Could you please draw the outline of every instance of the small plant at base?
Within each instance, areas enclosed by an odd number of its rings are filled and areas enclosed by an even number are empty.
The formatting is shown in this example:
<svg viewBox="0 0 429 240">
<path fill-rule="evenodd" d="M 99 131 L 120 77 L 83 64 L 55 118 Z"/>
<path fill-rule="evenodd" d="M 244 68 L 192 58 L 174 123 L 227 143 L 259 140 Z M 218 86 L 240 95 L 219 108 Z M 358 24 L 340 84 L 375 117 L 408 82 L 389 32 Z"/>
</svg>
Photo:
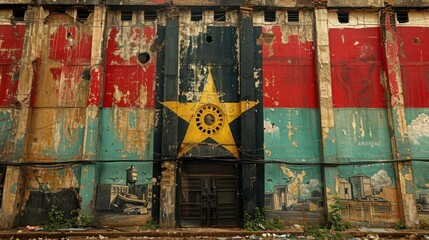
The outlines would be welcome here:
<svg viewBox="0 0 429 240">
<path fill-rule="evenodd" d="M 154 230 L 159 228 L 159 226 L 157 222 L 153 219 L 149 219 L 141 228 L 143 230 Z"/>
<path fill-rule="evenodd" d="M 45 225 L 44 228 L 47 231 L 55 231 L 61 228 L 68 228 L 72 226 L 76 223 L 76 219 L 65 219 L 64 216 L 64 211 L 58 209 L 56 205 L 52 205 L 48 214 L 49 220 L 49 224 Z"/>
<path fill-rule="evenodd" d="M 349 237 L 348 235 L 332 230 L 330 230 L 325 227 L 318 225 L 313 225 L 306 228 L 304 234 L 307 236 L 311 236 L 315 238 L 313 239 L 320 240 L 337 240 L 348 239 Z"/>
<path fill-rule="evenodd" d="M 253 215 L 250 214 L 246 212 L 244 216 L 244 228 L 249 231 L 254 231 L 261 230 L 261 224 L 264 228 L 265 222 L 265 214 L 264 209 L 261 209 L 261 210 L 257 207 L 256 207 Z"/>
<path fill-rule="evenodd" d="M 326 239 L 330 239 L 329 236 L 330 238 L 329 230 L 318 225 L 313 225 L 315 226 L 309 226 L 305 229 L 304 234 L 307 236 L 311 236 L 315 238 L 316 239 L 322 239 L 322 240 Z"/>
<path fill-rule="evenodd" d="M 420 222 L 420 229 L 422 229 L 429 230 L 429 222 L 423 219 L 421 219 Z"/>
<path fill-rule="evenodd" d="M 254 212 L 253 215 L 250 214 L 246 212 L 244 215 L 244 229 L 248 231 L 255 231 L 269 229 L 283 229 L 284 227 L 282 223 L 281 222 L 279 217 L 276 217 L 272 220 L 267 220 L 266 218 L 266 214 L 267 210 L 264 208 L 260 209 L 256 207 Z"/>
<path fill-rule="evenodd" d="M 81 214 L 80 218 L 79 216 L 79 222 L 81 226 L 85 226 L 88 227 L 92 226 L 93 222 L 93 218 L 92 216 L 88 216 L 84 214 Z"/>
<path fill-rule="evenodd" d="M 405 229 L 407 227 L 400 221 L 398 221 L 394 223 L 394 228 L 397 230 Z"/>
<path fill-rule="evenodd" d="M 339 197 L 340 196 L 335 195 L 333 199 L 334 201 L 332 205 L 329 207 L 331 207 L 331 211 L 328 216 L 328 228 L 336 231 L 343 231 L 350 228 L 351 227 L 351 223 L 346 222 L 342 219 L 341 210 L 341 201 Z"/>
<path fill-rule="evenodd" d="M 267 221 L 267 225 L 270 229 L 271 228 L 278 230 L 284 229 L 284 225 L 281 222 L 279 217 L 277 215 L 272 221 L 270 220 Z"/>
</svg>

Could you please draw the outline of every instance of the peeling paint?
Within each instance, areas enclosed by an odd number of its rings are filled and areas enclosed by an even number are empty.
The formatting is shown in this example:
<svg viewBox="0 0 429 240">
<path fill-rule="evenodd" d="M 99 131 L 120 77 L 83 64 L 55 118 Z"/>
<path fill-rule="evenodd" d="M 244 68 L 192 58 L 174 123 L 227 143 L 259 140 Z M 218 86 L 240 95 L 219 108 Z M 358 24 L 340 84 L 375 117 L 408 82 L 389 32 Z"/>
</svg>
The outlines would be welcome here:
<svg viewBox="0 0 429 240">
<path fill-rule="evenodd" d="M 45 10 L 41 7 L 30 7 L 27 11 L 28 25 L 0 25 L 0 76 L 2 87 L 0 91 L 0 118 L 5 119 L 0 125 L 0 150 L 8 159 L 13 155 L 13 161 L 44 162 L 87 159 L 120 160 L 120 163 L 102 162 L 97 170 L 85 167 L 54 169 L 28 168 L 25 172 L 26 179 L 21 180 L 20 170 L 8 168 L 6 205 L 14 207 L 0 212 L 10 217 L 19 212 L 15 205 L 28 200 L 31 191 L 61 191 L 65 188 L 79 188 L 85 206 L 91 206 L 92 194 L 97 184 L 125 184 L 123 165 L 127 160 L 152 159 L 154 155 L 155 95 L 155 78 L 164 76 L 163 66 L 157 69 L 157 52 L 163 53 L 165 42 L 157 44 L 158 24 L 165 25 L 166 18 L 160 22 L 141 21 L 144 15 L 143 10 L 133 10 L 133 20 L 128 22 L 120 21 L 120 10 L 110 9 L 107 15 L 93 13 L 87 22 L 76 22 L 70 9 L 66 14 Z M 395 158 L 416 158 L 427 155 L 424 148 L 429 137 L 429 124 L 428 105 L 425 82 L 427 73 L 426 39 L 428 11 L 409 11 L 410 23 L 387 22 L 388 29 L 384 29 L 376 9 L 350 10 L 350 23 L 339 23 L 337 13 L 330 9 L 318 9 L 314 11 L 300 9 L 300 23 L 287 23 L 287 11 L 278 9 L 276 22 L 265 22 L 262 11 L 255 9 L 253 31 L 257 49 L 253 63 L 262 60 L 262 67 L 251 68 L 249 76 L 251 86 L 258 88 L 263 85 L 264 107 L 264 145 L 265 159 L 283 161 L 308 162 L 347 162 L 365 159 L 376 160 L 392 159 L 392 148 Z M 183 102 L 194 102 L 201 98 L 201 88 L 205 83 L 206 67 L 209 63 L 217 71 L 219 99 L 240 98 L 241 60 L 242 54 L 238 12 L 226 10 L 226 22 L 214 21 L 214 10 L 204 10 L 202 21 L 191 21 L 191 11 L 183 9 L 179 13 L 179 56 L 178 97 Z M 266 165 L 265 186 L 272 194 L 281 187 L 300 197 L 292 201 L 305 200 L 302 196 L 322 196 L 321 188 L 325 187 L 328 206 L 339 187 L 338 175 L 345 178 L 358 172 L 368 173 L 373 188 L 378 191 L 383 190 L 382 197 L 392 202 L 392 213 L 387 221 L 399 220 L 399 212 L 403 211 L 407 220 L 416 216 L 414 187 L 419 180 L 418 191 L 429 187 L 427 179 L 419 178 L 409 165 L 399 163 L 396 177 L 391 164 L 373 166 L 335 167 L 324 169 L 327 179 L 323 186 L 319 166 Z M 174 225 L 176 165 L 171 161 L 162 165 L 161 196 L 172 196 L 161 200 L 160 216 L 164 223 Z M 215 42 L 221 37 L 223 42 L 227 37 L 226 57 L 215 59 L 210 47 L 214 45 L 205 38 L 209 33 Z M 141 161 L 136 164 L 141 171 L 140 184 L 153 181 L 152 164 Z M 390 135 L 385 90 L 390 91 L 392 108 L 390 123 L 394 133 Z M 139 53 L 147 53 L 150 59 L 145 63 L 138 60 Z M 0 10 L 0 16 L 11 16 L 12 11 Z M 45 36 L 24 41 L 24 30 L 27 36 Z M 298 2 L 284 3 L 277 2 L 282 6 L 295 6 Z M 86 69 L 90 71 L 90 78 L 81 76 Z M 386 74 L 381 70 L 387 58 Z M 383 56 L 382 35 L 386 36 Z M 20 192 L 24 192 L 24 200 L 20 200 Z M 31 19 L 33 11 L 39 16 Z M 199 56 L 212 56 L 208 60 Z M 161 13 L 160 20 L 168 14 Z M 375 0 L 368 5 L 376 6 Z M 247 109 L 245 100 L 242 109 Z"/>
<path fill-rule="evenodd" d="M 421 113 L 414 119 L 411 122 L 407 127 L 408 128 L 408 132 L 409 138 L 411 143 L 419 145 L 422 143 L 420 142 L 425 142 L 429 140 L 429 116 L 424 113 Z"/>
</svg>

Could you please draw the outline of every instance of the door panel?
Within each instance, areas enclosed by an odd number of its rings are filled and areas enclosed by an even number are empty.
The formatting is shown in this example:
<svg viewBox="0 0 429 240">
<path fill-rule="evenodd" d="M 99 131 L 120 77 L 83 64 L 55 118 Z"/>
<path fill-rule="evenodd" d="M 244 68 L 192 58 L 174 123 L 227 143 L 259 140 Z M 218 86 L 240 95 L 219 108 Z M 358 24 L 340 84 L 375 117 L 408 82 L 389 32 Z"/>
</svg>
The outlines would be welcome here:
<svg viewBox="0 0 429 240">
<path fill-rule="evenodd" d="M 238 189 L 237 178 L 235 172 L 236 164 L 204 164 L 191 162 L 183 164 L 182 169 L 180 196 L 181 200 L 180 208 L 181 224 L 182 227 L 237 227 L 237 222 L 238 210 L 237 197 Z"/>
</svg>

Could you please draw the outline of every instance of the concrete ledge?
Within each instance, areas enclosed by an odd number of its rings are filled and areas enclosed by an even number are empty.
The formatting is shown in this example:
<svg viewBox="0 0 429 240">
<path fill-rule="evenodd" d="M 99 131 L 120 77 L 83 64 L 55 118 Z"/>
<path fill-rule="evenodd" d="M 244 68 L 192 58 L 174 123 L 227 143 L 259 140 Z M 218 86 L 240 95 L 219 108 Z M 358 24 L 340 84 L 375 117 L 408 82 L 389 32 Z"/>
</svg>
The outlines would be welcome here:
<svg viewBox="0 0 429 240">
<path fill-rule="evenodd" d="M 205 228 L 185 229 L 187 228 L 176 229 L 143 231 L 134 229 L 130 230 L 124 229 L 91 229 L 84 231 L 65 231 L 55 232 L 33 231 L 29 231 L 24 228 L 22 229 L 17 229 L 4 231 L 0 231 L 0 238 L 4 239 L 13 237 L 18 238 L 31 238 L 44 237 L 51 238 L 95 236 L 100 237 L 116 238 L 123 237 L 157 237 L 170 238 L 185 237 L 189 238 L 196 237 L 211 237 L 215 238 L 220 237 L 231 237 L 238 236 L 243 237 L 251 235 L 256 235 L 260 236 L 265 233 L 278 234 L 276 235 L 287 234 L 298 236 L 302 236 L 304 231 L 293 229 L 278 231 L 255 231 L 253 232 L 240 229 L 225 229 Z M 380 237 L 385 238 L 390 238 L 405 237 L 415 239 L 419 239 L 425 235 L 429 235 L 429 230 L 405 230 L 383 229 L 369 229 L 365 231 L 353 229 L 343 232 L 354 237 L 364 237 L 370 234 L 376 234 Z"/>
</svg>

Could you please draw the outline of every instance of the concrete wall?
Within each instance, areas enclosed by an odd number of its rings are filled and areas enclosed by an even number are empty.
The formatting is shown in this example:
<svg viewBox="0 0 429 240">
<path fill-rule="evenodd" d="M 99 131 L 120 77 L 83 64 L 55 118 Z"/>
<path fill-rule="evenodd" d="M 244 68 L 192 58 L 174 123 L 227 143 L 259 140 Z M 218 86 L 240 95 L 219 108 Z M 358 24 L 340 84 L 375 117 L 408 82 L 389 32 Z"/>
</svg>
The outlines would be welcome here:
<svg viewBox="0 0 429 240">
<path fill-rule="evenodd" d="M 179 158 L 219 156 L 246 161 L 266 161 L 264 165 L 245 164 L 240 175 L 243 207 L 246 211 L 265 204 L 270 217 L 279 216 L 285 224 L 324 221 L 334 195 L 342 194 L 344 218 L 356 225 L 389 226 L 400 220 L 411 228 L 417 227 L 419 218 L 425 219 L 428 206 L 422 205 L 420 195 L 429 194 L 427 176 L 429 132 L 428 49 L 428 10 L 408 11 L 408 21 L 398 21 L 393 9 L 378 1 L 255 1 L 251 2 L 233 1 L 130 1 L 122 5 L 143 5 L 139 10 L 118 7 L 118 1 L 105 1 L 107 7 L 91 1 L 78 1 L 89 8 L 88 16 L 83 18 L 75 1 L 64 1 L 62 8 L 52 8 L 59 2 L 41 1 L 42 5 L 28 6 L 24 20 L 16 18 L 13 5 L 5 5 L 0 12 L 0 135 L 2 202 L 0 212 L 2 228 L 31 224 L 44 224 L 50 207 L 57 204 L 70 218 L 72 210 L 79 209 L 79 214 L 93 216 L 98 225 L 140 225 L 152 217 L 159 218 L 163 227 L 177 227 L 176 201 L 177 179 L 181 176 L 175 161 Z M 198 123 L 193 112 L 210 103 L 223 111 L 228 130 L 208 136 L 192 125 Z M 429 3 L 410 3 L 391 1 L 393 7 L 419 7 Z M 225 6 L 225 9 L 205 9 L 199 19 L 194 6 Z M 348 22 L 338 18 L 347 7 Z M 171 2 L 175 7 L 163 7 Z M 1 0 L 0 4 L 12 4 Z"/>
</svg>

